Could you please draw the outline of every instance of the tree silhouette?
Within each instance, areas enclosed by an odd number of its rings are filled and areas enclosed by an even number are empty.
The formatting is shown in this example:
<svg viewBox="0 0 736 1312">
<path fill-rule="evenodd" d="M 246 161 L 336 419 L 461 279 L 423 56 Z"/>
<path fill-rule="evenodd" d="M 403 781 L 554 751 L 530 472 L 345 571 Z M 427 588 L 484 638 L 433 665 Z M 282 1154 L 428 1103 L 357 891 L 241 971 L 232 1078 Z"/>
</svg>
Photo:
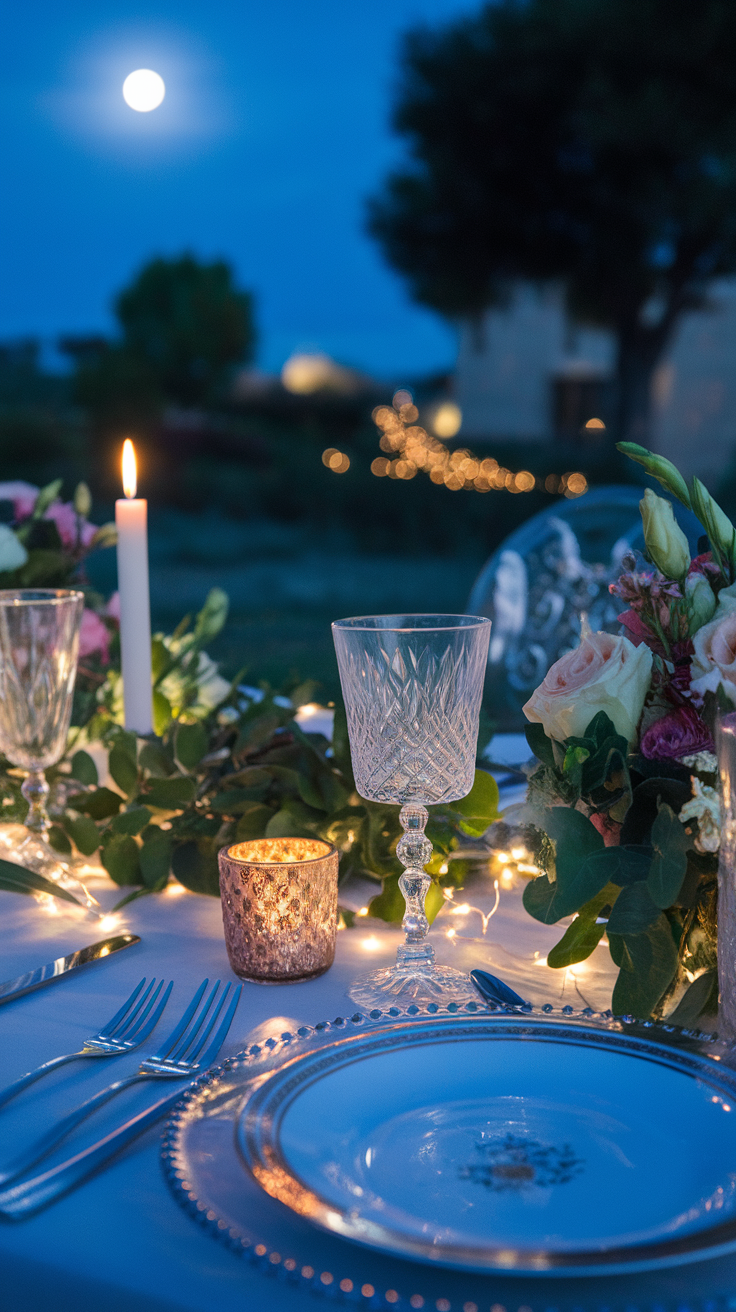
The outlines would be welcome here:
<svg viewBox="0 0 736 1312">
<path fill-rule="evenodd" d="M 187 253 L 176 260 L 153 259 L 115 300 L 115 312 L 121 328 L 121 341 L 111 344 L 100 338 L 66 339 L 61 345 L 77 362 L 76 397 L 94 413 L 98 424 L 107 429 L 142 424 L 167 403 L 186 407 L 211 405 L 222 396 L 233 367 L 252 358 L 255 337 L 250 294 L 235 290 L 231 269 L 222 261 L 204 265 Z"/>
<path fill-rule="evenodd" d="M 408 143 L 409 165 L 391 175 L 369 208 L 369 226 L 393 266 L 407 277 L 414 297 L 451 318 L 477 316 L 504 297 L 515 280 L 563 283 L 572 318 L 610 328 L 617 339 L 617 436 L 644 442 L 649 435 L 651 378 L 683 310 L 701 304 L 711 279 L 736 271 L 736 7 L 729 0 L 504 0 L 442 30 L 417 29 L 406 36 L 394 125 Z"/>
</svg>

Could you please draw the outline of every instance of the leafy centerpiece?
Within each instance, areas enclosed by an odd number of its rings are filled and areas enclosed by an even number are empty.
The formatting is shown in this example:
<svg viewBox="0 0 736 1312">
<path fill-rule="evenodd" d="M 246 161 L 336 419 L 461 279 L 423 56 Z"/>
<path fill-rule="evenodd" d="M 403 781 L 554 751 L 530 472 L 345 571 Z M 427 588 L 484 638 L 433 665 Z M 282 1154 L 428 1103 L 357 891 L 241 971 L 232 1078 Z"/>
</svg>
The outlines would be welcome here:
<svg viewBox="0 0 736 1312">
<path fill-rule="evenodd" d="M 365 873 L 383 885 L 369 905 L 372 915 L 400 921 L 404 902 L 397 883 L 403 868 L 395 854 L 401 833 L 397 807 L 366 802 L 355 791 L 343 708 L 336 707 L 333 739 L 304 731 L 294 718 L 300 706 L 311 701 L 316 686 L 312 681 L 277 690 L 223 678 L 205 649 L 225 625 L 229 602 L 223 590 L 213 589 L 199 615 L 185 618 L 172 635 L 153 635 L 154 734 L 142 738 L 124 729 L 116 597 L 107 602 L 87 584 L 83 564 L 91 548 L 115 543 L 114 524 L 99 529 L 88 522 L 91 497 L 83 484 L 70 504 L 59 501 L 60 481 L 40 490 L 26 483 L 0 484 L 0 500 L 13 504 L 13 520 L 0 526 L 0 587 L 73 585 L 84 588 L 85 602 L 74 710 L 66 754 L 58 766 L 49 769 L 51 829 L 49 840 L 60 854 L 98 859 L 116 883 L 129 890 L 122 901 L 163 890 L 172 876 L 191 891 L 218 896 L 217 851 L 228 843 L 267 836 L 320 837 L 334 843 L 340 852 L 340 880 Z M 479 771 L 471 795 L 451 806 L 434 808 L 428 832 L 434 847 L 427 913 L 432 919 L 443 903 L 442 885 L 462 881 L 464 861 L 447 861 L 466 839 L 481 836 L 496 816 L 497 788 L 490 776 Z M 28 808 L 20 792 L 24 775 L 0 757 L 0 801 L 5 822 L 22 822 Z M 11 862 L 0 861 L 0 889 L 75 898 Z"/>
<path fill-rule="evenodd" d="M 614 1013 L 666 1017 L 686 1025 L 717 1009 L 717 878 L 720 818 L 714 738 L 718 708 L 736 704 L 736 534 L 731 522 L 697 478 L 688 485 L 672 463 L 634 444 L 622 443 L 618 448 L 640 464 L 697 517 L 706 533 L 694 558 L 669 502 L 648 489 L 641 503 L 646 553 L 625 556 L 622 575 L 610 589 L 623 603 L 621 636 L 584 630 L 579 647 L 556 662 L 525 707 L 528 741 L 540 763 L 529 780 L 529 802 L 535 822 L 538 863 L 544 873 L 526 886 L 523 902 L 531 916 L 548 924 L 574 917 L 548 958 L 549 966 L 564 968 L 589 957 L 606 934 L 611 955 L 619 971 L 612 998 Z"/>
</svg>

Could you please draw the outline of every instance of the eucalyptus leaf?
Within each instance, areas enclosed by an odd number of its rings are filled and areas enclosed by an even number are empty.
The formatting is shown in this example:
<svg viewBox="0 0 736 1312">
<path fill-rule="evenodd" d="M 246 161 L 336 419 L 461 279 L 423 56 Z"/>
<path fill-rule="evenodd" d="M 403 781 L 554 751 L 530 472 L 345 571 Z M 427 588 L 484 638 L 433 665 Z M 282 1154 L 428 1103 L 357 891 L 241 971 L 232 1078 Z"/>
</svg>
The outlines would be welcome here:
<svg viewBox="0 0 736 1312">
<path fill-rule="evenodd" d="M 63 828 L 58 824 L 52 822 L 47 833 L 47 840 L 52 849 L 63 855 L 68 855 L 72 852 L 71 844 Z"/>
<path fill-rule="evenodd" d="M 314 837 L 315 831 L 314 825 L 305 821 L 303 817 L 296 814 L 294 810 L 288 807 L 284 807 L 272 815 L 266 826 L 265 835 L 269 837 Z"/>
<path fill-rule="evenodd" d="M 662 802 L 651 830 L 651 839 L 654 852 L 647 881 L 647 886 L 654 904 L 663 910 L 675 903 L 682 888 L 688 865 L 688 849 L 693 846 L 693 840 L 670 806 Z"/>
<path fill-rule="evenodd" d="M 139 758 L 140 767 L 153 777 L 158 778 L 166 778 L 174 772 L 176 767 L 174 762 L 162 743 L 149 741 L 141 747 Z"/>
<path fill-rule="evenodd" d="M 588 818 L 572 808 L 556 807 L 545 813 L 546 828 L 556 847 L 556 883 L 553 920 L 557 920 L 577 910 L 600 890 L 610 880 L 606 860 L 597 865 L 588 859 L 605 851 L 603 839 Z"/>
<path fill-rule="evenodd" d="M 660 912 L 651 897 L 646 883 L 640 881 L 623 888 L 613 907 L 608 923 L 608 932 L 625 936 L 642 934 L 658 919 Z"/>
<path fill-rule="evenodd" d="M 525 735 L 531 751 L 541 762 L 551 768 L 555 768 L 556 762 L 551 740 L 547 736 L 542 725 L 538 723 L 530 723 L 525 726 Z"/>
<path fill-rule="evenodd" d="M 141 871 L 139 861 L 139 848 L 132 836 L 121 834 L 112 834 L 101 848 L 101 862 L 114 882 L 121 886 L 137 884 L 141 882 Z"/>
<path fill-rule="evenodd" d="M 100 844 L 100 832 L 92 819 L 85 815 L 73 816 L 68 815 L 63 818 L 65 828 L 78 850 L 85 856 L 91 856 L 96 852 Z"/>
<path fill-rule="evenodd" d="M 671 983 L 677 968 L 678 957 L 669 922 L 662 912 L 645 933 L 614 937 L 621 960 L 621 968 L 613 991 L 612 1008 L 616 1015 L 631 1015 L 642 1018 L 648 1018 Z M 615 948 L 611 945 L 612 957 Z"/>
<path fill-rule="evenodd" d="M 81 796 L 77 795 L 68 803 L 74 810 L 86 813 L 94 820 L 103 820 L 118 813 L 124 800 L 119 794 L 103 786 L 92 792 Z"/>
<path fill-rule="evenodd" d="M 110 827 L 112 832 L 134 836 L 144 830 L 151 820 L 151 812 L 146 806 L 135 806 L 114 817 Z"/>
<path fill-rule="evenodd" d="M 150 779 L 143 799 L 146 804 L 158 809 L 169 810 L 180 809 L 193 800 L 196 793 L 196 782 L 188 776 L 174 776 L 164 779 Z"/>
<path fill-rule="evenodd" d="M 497 782 L 486 770 L 476 770 L 471 791 L 463 798 L 452 803 L 452 810 L 455 815 L 460 817 L 458 829 L 470 837 L 482 837 L 494 820 L 498 818 L 498 806 L 499 794 Z"/>
<path fill-rule="evenodd" d="M 171 864 L 173 845 L 170 834 L 161 830 L 157 825 L 151 825 L 143 834 L 143 843 L 139 851 L 139 862 L 144 885 L 151 889 L 164 886 L 168 880 Z"/>
<path fill-rule="evenodd" d="M 274 813 L 273 808 L 260 804 L 251 805 L 240 817 L 236 830 L 236 838 L 240 841 L 245 841 L 265 836 L 267 826 Z"/>
<path fill-rule="evenodd" d="M 183 769 L 189 771 L 194 771 L 201 760 L 207 753 L 209 745 L 209 739 L 207 731 L 203 724 L 199 723 L 191 724 L 179 724 L 176 729 L 175 742 L 176 757 Z"/>
<path fill-rule="evenodd" d="M 549 881 L 546 875 L 541 875 L 527 883 L 524 889 L 522 899 L 526 911 L 534 918 L 544 924 L 552 924 L 561 918 L 556 913 L 554 903 L 556 888 L 556 884 Z"/>
<path fill-rule="evenodd" d="M 152 696 L 152 703 L 153 723 L 154 731 L 157 736 L 161 737 L 165 734 L 168 727 L 172 720 L 172 708 L 170 703 L 163 693 L 158 689 L 154 689 Z"/>
<path fill-rule="evenodd" d="M 96 765 L 92 757 L 85 750 L 78 750 L 73 756 L 71 762 L 71 777 L 83 785 L 96 787 L 98 783 L 98 773 Z"/>
<path fill-rule="evenodd" d="M 131 756 L 126 744 L 116 741 L 109 754 L 109 771 L 114 781 L 126 796 L 131 796 L 136 792 L 138 780 L 138 770 L 135 755 L 135 748 Z"/>
<path fill-rule="evenodd" d="M 219 871 L 216 856 L 207 844 L 190 841 L 174 847 L 171 866 L 175 878 L 185 887 L 194 892 L 219 897 Z"/>
<path fill-rule="evenodd" d="M 406 909 L 404 896 L 399 888 L 398 881 L 400 876 L 396 874 L 384 879 L 381 893 L 371 898 L 368 904 L 369 915 L 383 920 L 389 923 L 401 923 Z"/>
<path fill-rule="evenodd" d="M 717 1009 L 718 995 L 718 984 L 717 971 L 711 970 L 699 975 L 689 986 L 675 1009 L 667 1017 L 667 1023 L 689 1028 L 693 1027 L 704 1013 L 710 1014 Z"/>
<path fill-rule="evenodd" d="M 555 969 L 564 968 L 587 958 L 598 944 L 606 929 L 605 923 L 599 924 L 595 921 L 578 915 L 564 933 L 563 938 L 552 948 L 547 957 L 547 965 Z"/>
</svg>

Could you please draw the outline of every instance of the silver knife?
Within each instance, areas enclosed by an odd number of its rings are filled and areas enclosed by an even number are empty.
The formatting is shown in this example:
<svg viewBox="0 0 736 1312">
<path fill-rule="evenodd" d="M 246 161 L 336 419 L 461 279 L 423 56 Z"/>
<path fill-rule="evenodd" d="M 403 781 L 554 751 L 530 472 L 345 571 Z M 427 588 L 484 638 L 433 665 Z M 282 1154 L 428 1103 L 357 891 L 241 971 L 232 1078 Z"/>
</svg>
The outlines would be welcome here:
<svg viewBox="0 0 736 1312">
<path fill-rule="evenodd" d="M 0 1005 L 61 978 L 82 967 L 105 958 L 115 952 L 139 942 L 141 937 L 131 934 L 123 934 L 106 939 L 60 958 L 10 981 L 0 984 Z"/>
</svg>

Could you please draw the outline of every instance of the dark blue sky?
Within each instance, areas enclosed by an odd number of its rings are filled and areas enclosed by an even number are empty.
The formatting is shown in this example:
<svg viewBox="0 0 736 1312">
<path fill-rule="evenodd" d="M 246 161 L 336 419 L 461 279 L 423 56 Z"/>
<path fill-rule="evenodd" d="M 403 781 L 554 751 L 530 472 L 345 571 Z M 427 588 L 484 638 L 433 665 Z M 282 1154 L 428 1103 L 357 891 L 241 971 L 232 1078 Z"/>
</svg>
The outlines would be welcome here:
<svg viewBox="0 0 736 1312">
<path fill-rule="evenodd" d="M 149 256 L 190 250 L 204 258 L 223 256 L 233 263 L 239 282 L 256 292 L 260 365 L 275 370 L 295 348 L 319 348 L 360 367 L 395 378 L 452 363 L 454 336 L 438 318 L 412 305 L 400 281 L 385 267 L 378 249 L 363 233 L 363 202 L 401 150 L 388 125 L 399 35 L 416 22 L 440 23 L 476 7 L 470 0 L 154 0 L 149 4 L 104 0 L 17 0 L 6 9 L 1 164 L 4 198 L 0 220 L 0 338 L 111 330 L 110 299 Z M 120 88 L 127 73 L 142 66 L 161 73 L 168 89 L 162 107 L 139 115 L 125 106 Z"/>
</svg>

